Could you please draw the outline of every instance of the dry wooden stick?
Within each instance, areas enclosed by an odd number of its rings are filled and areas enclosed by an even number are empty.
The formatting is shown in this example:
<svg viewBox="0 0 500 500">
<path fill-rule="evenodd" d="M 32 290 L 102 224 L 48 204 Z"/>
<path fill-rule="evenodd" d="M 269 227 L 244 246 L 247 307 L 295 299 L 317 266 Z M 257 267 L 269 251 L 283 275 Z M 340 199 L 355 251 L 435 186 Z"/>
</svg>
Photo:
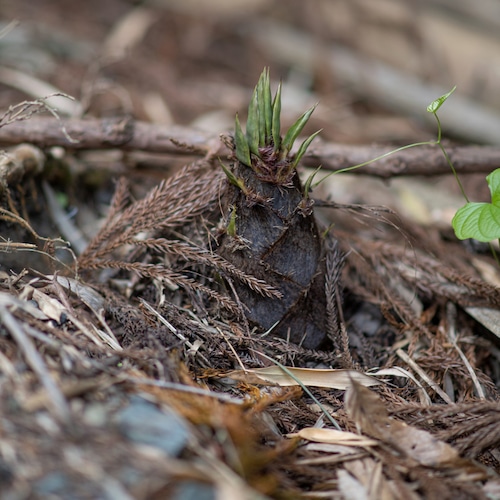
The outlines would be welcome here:
<svg viewBox="0 0 500 500">
<path fill-rule="evenodd" d="M 62 146 L 72 150 L 121 148 L 127 150 L 147 151 L 154 153 L 181 154 L 206 154 L 210 147 L 210 142 L 219 137 L 192 129 L 178 126 L 168 127 L 137 121 L 127 117 L 104 119 L 77 119 L 57 120 L 51 117 L 34 117 L 28 120 L 14 122 L 0 128 L 0 144 L 4 146 L 27 142 L 41 147 Z M 67 139 L 65 132 L 72 140 Z"/>
<path fill-rule="evenodd" d="M 0 128 L 0 146 L 8 146 L 27 142 L 41 147 L 62 146 L 73 150 L 118 148 L 129 151 L 142 151 L 151 153 L 204 156 L 210 153 L 223 157 L 228 155 L 229 151 L 222 143 L 217 135 L 186 127 L 167 127 L 138 121 L 128 118 L 104 119 L 72 119 L 59 121 L 51 117 L 34 117 L 26 121 L 12 123 Z M 435 146 L 420 146 L 401 151 L 353 172 L 383 178 L 414 175 L 429 176 L 449 174 L 450 169 L 441 151 Z M 320 165 L 326 170 L 338 170 L 369 161 L 394 149 L 388 146 L 346 145 L 316 141 L 315 145 L 303 159 L 303 164 L 312 167 Z M 488 173 L 500 166 L 500 147 L 490 146 L 448 146 L 447 150 L 458 173 Z M 70 136 L 73 141 L 68 140 L 66 133 Z"/>
<path fill-rule="evenodd" d="M 389 155 L 360 169 L 355 169 L 351 173 L 365 174 L 386 179 L 399 176 L 433 176 L 450 174 L 451 170 L 441 150 L 436 146 L 418 146 Z M 389 146 L 347 145 L 323 142 L 312 148 L 302 161 L 303 165 L 315 168 L 320 165 L 327 170 L 338 170 L 370 161 L 385 154 L 393 149 Z M 446 150 L 457 172 L 461 174 L 472 173 L 489 173 L 496 168 L 500 167 L 500 148 L 493 146 L 447 146 Z"/>
</svg>

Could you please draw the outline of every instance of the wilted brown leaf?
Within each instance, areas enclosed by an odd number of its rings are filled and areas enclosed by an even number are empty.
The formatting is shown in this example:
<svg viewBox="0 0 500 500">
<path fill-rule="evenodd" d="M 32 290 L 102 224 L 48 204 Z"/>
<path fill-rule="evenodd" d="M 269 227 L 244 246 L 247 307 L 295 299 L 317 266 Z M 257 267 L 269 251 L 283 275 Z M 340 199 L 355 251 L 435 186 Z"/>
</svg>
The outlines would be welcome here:
<svg viewBox="0 0 500 500">
<path fill-rule="evenodd" d="M 369 387 L 379 385 L 380 381 L 366 374 L 352 370 L 338 369 L 311 369 L 305 368 L 285 367 L 293 376 L 293 377 L 277 366 L 247 370 L 235 370 L 225 374 L 225 377 L 256 384 L 288 386 L 295 386 L 300 385 L 297 379 L 304 385 L 342 390 L 346 390 L 349 386 L 351 380 L 356 380 L 360 385 Z"/>
<path fill-rule="evenodd" d="M 399 453 L 401 453 L 425 466 L 432 467 L 454 467 L 467 469 L 467 475 L 481 473 L 474 465 L 460 457 L 456 449 L 444 442 L 436 438 L 428 432 L 390 418 L 383 403 L 375 393 L 353 380 L 346 394 L 346 409 L 360 431 L 381 440 Z"/>
<path fill-rule="evenodd" d="M 313 427 L 309 428 L 302 428 L 299 432 L 289 435 L 289 437 L 299 437 L 303 439 L 319 443 L 338 444 L 345 446 L 370 447 L 378 445 L 378 441 L 353 433 L 345 431 L 339 431 L 334 429 L 316 428 Z"/>
</svg>

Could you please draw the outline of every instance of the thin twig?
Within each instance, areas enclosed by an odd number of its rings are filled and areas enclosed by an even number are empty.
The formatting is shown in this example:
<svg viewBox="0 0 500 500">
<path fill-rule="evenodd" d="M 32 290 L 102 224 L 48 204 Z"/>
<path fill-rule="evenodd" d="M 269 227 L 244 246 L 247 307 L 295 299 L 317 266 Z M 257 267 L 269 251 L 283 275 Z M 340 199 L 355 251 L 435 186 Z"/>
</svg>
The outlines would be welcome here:
<svg viewBox="0 0 500 500">
<path fill-rule="evenodd" d="M 6 307 L 0 304 L 0 317 L 4 325 L 12 336 L 25 356 L 26 360 L 38 377 L 47 392 L 54 416 L 64 422 L 68 422 L 70 418 L 70 412 L 69 407 L 63 395 L 48 370 L 43 360 L 30 339 L 25 333 L 22 327 Z"/>
<path fill-rule="evenodd" d="M 396 352 L 397 356 L 401 359 L 421 377 L 428 385 L 431 388 L 448 404 L 453 404 L 451 398 L 442 390 L 440 386 L 429 377 L 425 372 L 414 360 L 410 358 L 406 352 L 399 348 Z"/>
<path fill-rule="evenodd" d="M 242 405 L 245 401 L 234 398 L 228 395 L 214 392 L 199 388 L 176 383 L 150 379 L 146 379 L 134 377 L 123 377 L 123 380 L 137 384 L 150 385 L 182 392 L 185 392 L 213 398 L 226 402 L 238 405 Z"/>
<path fill-rule="evenodd" d="M 152 314 L 165 326 L 180 340 L 186 344 L 191 350 L 195 350 L 194 345 L 165 318 L 148 303 L 144 299 L 140 298 L 139 300 L 141 304 L 146 310 Z M 209 366 L 211 365 L 204 355 L 198 352 L 199 357 Z"/>
<path fill-rule="evenodd" d="M 457 339 L 456 322 L 456 306 L 452 302 L 448 302 L 447 307 L 447 315 L 449 324 L 448 333 L 448 337 L 452 343 L 453 346 L 459 355 L 471 377 L 478 396 L 481 400 L 486 400 L 486 396 L 483 388 L 479 381 L 474 369 L 465 355 L 458 345 Z"/>
<path fill-rule="evenodd" d="M 28 142 L 42 147 L 61 146 L 71 149 L 108 149 L 117 148 L 128 151 L 142 151 L 152 153 L 197 156 L 204 156 L 213 150 L 213 143 L 219 139 L 213 134 L 186 127 L 174 126 L 169 127 L 126 119 L 75 119 L 58 121 L 53 118 L 41 117 L 33 117 L 28 120 L 11 123 L 0 128 L 0 145 L 12 145 Z M 352 171 L 353 174 L 363 174 L 386 179 L 401 176 L 429 176 L 446 175 L 450 173 L 449 166 L 438 147 L 423 146 L 417 148 L 407 149 L 393 154 L 366 167 Z M 317 140 L 302 160 L 303 165 L 313 167 L 321 165 L 324 170 L 338 170 L 369 161 L 381 156 L 392 150 L 392 146 L 351 145 L 323 142 Z M 500 164 L 500 148 L 492 146 L 448 146 L 447 151 L 458 173 L 489 173 Z M 226 158 L 230 153 L 229 149 L 222 145 L 217 153 L 219 157 Z M 69 142 L 67 135 L 77 142 Z"/>
</svg>

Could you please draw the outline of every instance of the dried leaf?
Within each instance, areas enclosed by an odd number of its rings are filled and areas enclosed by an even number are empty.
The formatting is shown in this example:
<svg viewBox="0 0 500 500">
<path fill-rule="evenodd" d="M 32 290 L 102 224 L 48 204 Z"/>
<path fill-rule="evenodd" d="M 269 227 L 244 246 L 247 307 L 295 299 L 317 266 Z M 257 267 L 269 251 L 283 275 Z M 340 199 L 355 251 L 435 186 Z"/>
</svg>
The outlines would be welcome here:
<svg viewBox="0 0 500 500">
<path fill-rule="evenodd" d="M 346 446 L 369 447 L 379 445 L 378 441 L 353 433 L 345 431 L 340 431 L 333 429 L 318 428 L 313 427 L 309 428 L 302 428 L 299 432 L 289 435 L 289 437 L 299 437 L 306 440 L 320 443 L 339 444 Z"/>
<path fill-rule="evenodd" d="M 105 299 L 95 290 L 89 286 L 75 279 L 56 275 L 48 275 L 47 279 L 56 279 L 60 285 L 74 293 L 89 307 L 95 311 L 98 311 L 105 307 Z"/>
<path fill-rule="evenodd" d="M 345 463 L 346 472 L 353 476 L 359 484 L 355 486 L 358 491 L 363 493 L 363 497 L 372 500 L 395 500 L 402 497 L 396 494 L 391 486 L 391 482 L 383 475 L 382 468 L 382 462 L 376 461 L 372 458 L 366 458 Z M 355 495 L 351 496 L 353 492 L 352 488 L 355 484 L 352 480 L 346 494 L 343 495 L 347 498 L 360 498 Z M 417 498 L 410 494 L 402 498 Z M 343 487 L 339 485 L 342 492 L 344 493 Z M 344 476 L 343 482 L 346 483 Z"/>
<path fill-rule="evenodd" d="M 355 478 L 345 470 L 339 470 L 337 474 L 338 478 L 338 485 L 339 489 L 343 496 L 347 500 L 369 500 L 368 493 L 362 483 Z"/>
<path fill-rule="evenodd" d="M 500 338 L 500 311 L 496 309 L 480 307 L 465 307 L 466 312 L 480 323 L 491 332 L 498 338 Z"/>
<path fill-rule="evenodd" d="M 5 306 L 18 308 L 24 311 L 32 316 L 33 318 L 44 321 L 50 319 L 41 310 L 33 305 L 27 301 L 16 297 L 6 292 L 0 292 L 0 306 Z"/>
<path fill-rule="evenodd" d="M 49 296 L 37 289 L 33 289 L 32 294 L 32 298 L 37 302 L 40 309 L 44 314 L 51 319 L 55 320 L 57 323 L 61 323 L 61 315 L 66 312 L 66 308 L 57 300 Z"/>
<path fill-rule="evenodd" d="M 382 382 L 366 374 L 352 370 L 336 369 L 310 369 L 304 368 L 286 367 L 303 385 L 344 390 L 348 388 L 351 380 L 355 380 L 360 384 L 366 386 L 373 386 L 378 385 Z M 273 366 L 259 369 L 247 370 L 235 370 L 225 375 L 227 377 L 256 384 L 270 385 L 291 386 L 299 385 L 297 381 L 292 378 L 277 366 Z"/>
<path fill-rule="evenodd" d="M 460 458 L 456 449 L 439 440 L 429 433 L 390 418 L 383 403 L 375 393 L 353 380 L 346 394 L 346 408 L 350 416 L 362 432 L 381 440 L 393 447 L 395 451 L 405 454 L 425 466 L 450 466 L 459 462 Z"/>
</svg>

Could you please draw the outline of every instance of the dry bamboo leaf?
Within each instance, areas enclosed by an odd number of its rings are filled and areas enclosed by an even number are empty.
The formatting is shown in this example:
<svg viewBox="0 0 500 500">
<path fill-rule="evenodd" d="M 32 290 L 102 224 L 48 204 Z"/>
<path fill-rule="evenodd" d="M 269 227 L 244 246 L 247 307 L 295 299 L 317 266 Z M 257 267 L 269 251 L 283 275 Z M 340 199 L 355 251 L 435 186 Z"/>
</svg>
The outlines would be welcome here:
<svg viewBox="0 0 500 500">
<path fill-rule="evenodd" d="M 498 338 L 500 339 L 500 311 L 495 309 L 479 307 L 466 307 L 465 309 L 467 313 L 491 332 Z"/>
<path fill-rule="evenodd" d="M 0 80 L 3 84 L 20 90 L 38 100 L 39 99 L 52 107 L 61 115 L 74 116 L 79 116 L 81 113 L 81 105 L 77 100 L 62 93 L 59 89 L 48 83 L 27 73 L 10 68 L 4 67 L 0 67 Z M 23 105 L 31 104 L 35 107 L 39 102 L 35 101 L 32 103 L 23 103 Z"/>
<path fill-rule="evenodd" d="M 370 447 L 379 444 L 378 441 L 353 433 L 345 431 L 339 431 L 334 429 L 330 429 L 310 427 L 301 429 L 300 431 L 289 435 L 289 437 L 299 437 L 306 440 L 320 443 L 335 444 L 339 444 L 345 446 Z"/>
<path fill-rule="evenodd" d="M 445 391 L 443 391 L 439 385 L 434 381 L 431 378 L 403 349 L 397 349 L 396 352 L 397 356 L 399 357 L 421 377 L 423 381 L 437 393 L 443 400 L 451 405 L 452 401 Z M 426 402 L 430 404 L 430 398 L 426 392 L 422 402 Z"/>
<path fill-rule="evenodd" d="M 289 372 L 305 386 L 311 386 L 343 390 L 345 390 L 350 386 L 351 380 L 355 380 L 360 384 L 367 387 L 379 385 L 380 381 L 364 373 L 343 369 L 311 369 L 305 368 L 285 367 Z M 293 386 L 300 385 L 299 382 L 286 373 L 280 368 L 276 366 L 263 368 L 247 370 L 234 370 L 224 375 L 233 379 L 255 384 L 266 385 Z"/>
<path fill-rule="evenodd" d="M 64 381 L 60 383 L 60 390 L 64 397 L 70 398 L 89 393 L 97 389 L 117 383 L 117 379 L 113 379 L 106 375 L 102 375 L 88 379 Z M 27 396 L 22 402 L 22 407 L 29 412 L 33 412 L 48 406 L 49 402 L 49 396 L 45 390 L 39 390 Z"/>
<path fill-rule="evenodd" d="M 402 422 L 394 421 L 389 427 L 392 444 L 398 445 L 406 454 L 426 466 L 437 466 L 450 465 L 459 459 L 458 452 L 451 446 L 439 440 L 426 431 L 421 430 L 407 425 Z M 389 433 L 384 429 L 384 435 Z"/>
<path fill-rule="evenodd" d="M 56 279 L 59 284 L 77 295 L 82 301 L 82 302 L 95 311 L 98 311 L 105 307 L 105 299 L 95 290 L 82 282 L 75 279 L 61 276 L 50 275 L 46 277 L 50 280 Z"/>
<path fill-rule="evenodd" d="M 371 372 L 370 375 L 377 377 L 384 376 L 395 376 L 407 378 L 411 379 L 418 387 L 419 395 L 423 405 L 429 406 L 432 404 L 432 400 L 425 390 L 423 386 L 413 374 L 401 367 L 395 366 L 394 367 L 390 367 Z"/>
<path fill-rule="evenodd" d="M 61 315 L 66 312 L 66 309 L 61 302 L 49 296 L 37 289 L 33 288 L 32 293 L 32 299 L 36 301 L 41 311 L 49 318 L 54 320 L 58 323 L 62 322 L 61 321 Z"/>
<path fill-rule="evenodd" d="M 332 444 L 326 443 L 310 442 L 304 446 L 304 450 L 309 451 L 321 452 L 327 454 L 327 460 L 322 463 L 331 463 L 331 459 L 336 455 L 343 456 L 347 456 L 351 457 L 353 455 L 363 455 L 365 452 L 353 447 L 346 445 Z M 315 461 L 318 457 L 313 458 L 315 459 L 304 459 L 307 460 L 311 460 Z M 302 459 L 299 463 L 303 463 Z"/>
<path fill-rule="evenodd" d="M 429 433 L 390 418 L 384 404 L 377 395 L 354 380 L 346 395 L 346 408 L 350 416 L 362 432 L 381 440 L 393 447 L 397 452 L 401 452 L 425 466 L 446 466 L 457 465 L 461 460 L 456 449 L 437 439 Z"/>
<path fill-rule="evenodd" d="M 342 469 L 338 471 L 337 475 L 338 479 L 338 486 L 341 493 L 346 500 L 369 500 L 368 493 L 365 488 L 360 481 L 359 481 L 348 472 Z"/>
<path fill-rule="evenodd" d="M 473 257 L 470 261 L 479 273 L 482 278 L 487 282 L 495 286 L 500 288 L 500 275 L 498 271 L 498 266 L 490 264 L 481 259 Z"/>
<path fill-rule="evenodd" d="M 33 318 L 41 320 L 48 320 L 49 318 L 42 311 L 25 300 L 13 296 L 6 292 L 0 292 L 0 306 L 8 306 L 14 308 L 12 309 L 18 308 L 31 315 Z"/>
<path fill-rule="evenodd" d="M 387 480 L 382 473 L 382 462 L 377 462 L 371 458 L 364 458 L 364 459 L 352 461 L 345 464 L 345 469 L 358 481 L 362 491 L 365 493 L 365 497 L 371 500 L 395 500 L 396 498 L 390 488 Z"/>
</svg>

